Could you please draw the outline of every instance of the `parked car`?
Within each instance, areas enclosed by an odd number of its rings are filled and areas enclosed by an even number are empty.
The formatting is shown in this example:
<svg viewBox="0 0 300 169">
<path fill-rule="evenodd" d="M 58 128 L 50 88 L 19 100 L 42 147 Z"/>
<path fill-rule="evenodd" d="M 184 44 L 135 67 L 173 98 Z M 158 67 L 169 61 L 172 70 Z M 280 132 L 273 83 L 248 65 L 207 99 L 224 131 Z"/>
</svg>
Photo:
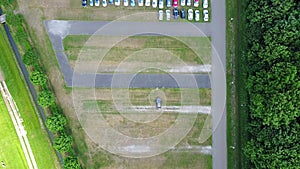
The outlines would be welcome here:
<svg viewBox="0 0 300 169">
<path fill-rule="evenodd" d="M 176 8 L 178 7 L 178 0 L 173 0 L 173 7 Z"/>
<path fill-rule="evenodd" d="M 105 7 L 107 6 L 107 0 L 102 0 L 102 6 Z"/>
<path fill-rule="evenodd" d="M 199 10 L 195 10 L 195 21 L 199 21 L 200 19 L 200 14 Z"/>
<path fill-rule="evenodd" d="M 93 0 L 90 0 L 90 6 L 94 6 L 94 4 Z"/>
<path fill-rule="evenodd" d="M 166 7 L 171 7 L 171 0 L 166 0 Z"/>
<path fill-rule="evenodd" d="M 128 0 L 124 0 L 123 5 L 127 7 L 129 3 L 128 4 Z"/>
<path fill-rule="evenodd" d="M 138 6 L 143 6 L 144 4 L 144 0 L 138 0 Z"/>
<path fill-rule="evenodd" d="M 82 0 L 82 6 L 85 7 L 86 7 L 87 3 L 87 1 L 86 0 Z"/>
<path fill-rule="evenodd" d="M 160 97 L 157 97 L 155 101 L 156 103 L 156 109 L 160 109 L 162 106 L 162 101 Z"/>
<path fill-rule="evenodd" d="M 203 0 L 203 8 L 208 8 L 208 0 Z"/>
<path fill-rule="evenodd" d="M 115 6 L 120 6 L 120 0 L 115 0 Z"/>
<path fill-rule="evenodd" d="M 145 0 L 145 6 L 149 7 L 151 3 L 151 0 Z"/>
<path fill-rule="evenodd" d="M 130 0 L 130 6 L 133 7 L 135 6 L 135 0 Z"/>
<path fill-rule="evenodd" d="M 185 6 L 186 2 L 186 0 L 181 0 L 181 5 L 182 7 Z"/>
<path fill-rule="evenodd" d="M 159 0 L 159 9 L 163 9 L 164 7 L 164 0 Z"/>
<path fill-rule="evenodd" d="M 110 5 L 113 5 L 113 0 L 110 0 L 108 1 Z"/>
<path fill-rule="evenodd" d="M 189 21 L 193 20 L 193 9 L 188 9 L 188 19 Z"/>
<path fill-rule="evenodd" d="M 163 10 L 159 10 L 158 14 L 158 18 L 160 21 L 163 20 Z"/>
<path fill-rule="evenodd" d="M 174 19 L 178 19 L 178 17 L 179 13 L 177 8 L 174 8 L 173 11 Z"/>
<path fill-rule="evenodd" d="M 157 0 L 152 0 L 152 6 L 153 8 L 157 8 Z"/>
<path fill-rule="evenodd" d="M 203 10 L 203 18 L 205 22 L 206 20 L 206 23 L 209 19 L 209 14 L 208 10 L 204 9 L 206 10 Z"/>
<path fill-rule="evenodd" d="M 168 8 L 168 10 L 166 10 L 166 20 L 170 20 L 171 16 L 171 12 Z"/>
<path fill-rule="evenodd" d="M 100 0 L 95 0 L 95 6 L 99 6 L 100 4 Z"/>
<path fill-rule="evenodd" d="M 187 6 L 191 6 L 191 0 L 187 0 L 186 5 Z"/>
<path fill-rule="evenodd" d="M 185 16 L 185 11 L 186 10 L 182 9 L 180 15 L 181 13 L 181 18 L 183 18 L 184 20 Z"/>
<path fill-rule="evenodd" d="M 194 7 L 199 7 L 199 0 L 194 0 Z"/>
</svg>

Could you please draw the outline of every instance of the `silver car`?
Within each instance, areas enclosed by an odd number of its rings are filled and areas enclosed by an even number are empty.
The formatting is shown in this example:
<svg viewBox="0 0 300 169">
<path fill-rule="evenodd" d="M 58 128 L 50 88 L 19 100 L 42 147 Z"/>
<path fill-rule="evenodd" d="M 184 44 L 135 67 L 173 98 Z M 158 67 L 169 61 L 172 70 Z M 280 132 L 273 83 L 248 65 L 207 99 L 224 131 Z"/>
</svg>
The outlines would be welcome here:
<svg viewBox="0 0 300 169">
<path fill-rule="evenodd" d="M 158 14 L 158 18 L 160 21 L 163 20 L 163 10 L 159 10 Z"/>
<path fill-rule="evenodd" d="M 203 18 L 206 23 L 209 19 L 209 14 L 208 10 L 204 9 L 206 10 L 203 10 Z"/>
</svg>

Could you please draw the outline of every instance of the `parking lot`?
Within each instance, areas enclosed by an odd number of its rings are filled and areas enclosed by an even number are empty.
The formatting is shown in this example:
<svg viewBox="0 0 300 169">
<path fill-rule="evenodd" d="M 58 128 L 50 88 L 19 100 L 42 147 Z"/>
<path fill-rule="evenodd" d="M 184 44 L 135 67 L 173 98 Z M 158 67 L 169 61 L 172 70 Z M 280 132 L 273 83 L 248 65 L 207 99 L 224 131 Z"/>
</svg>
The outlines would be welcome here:
<svg viewBox="0 0 300 169">
<path fill-rule="evenodd" d="M 209 4 L 209 13 L 211 16 L 208 23 L 192 23 L 195 24 L 200 24 L 197 26 L 202 27 L 205 36 L 211 37 L 212 51 L 212 100 L 214 100 L 212 103 L 213 138 L 212 147 L 213 164 L 214 168 L 223 168 L 227 165 L 226 142 L 226 111 L 223 106 L 218 106 L 217 102 L 225 97 L 226 85 L 221 81 L 224 81 L 225 59 L 225 55 L 226 51 L 225 46 L 225 25 L 226 27 L 225 18 L 225 1 L 221 1 L 216 4 Z M 173 11 L 174 7 L 169 7 L 164 6 L 163 11 L 163 22 L 147 22 L 147 20 L 141 22 L 119 23 L 122 27 L 126 24 L 126 30 L 134 31 L 141 28 L 148 28 L 144 25 L 151 25 L 148 29 L 155 29 L 165 32 L 171 32 L 171 36 L 179 36 L 191 32 L 184 29 L 177 28 L 182 25 L 184 23 L 173 23 L 176 22 L 180 22 L 187 19 L 188 15 L 182 20 L 179 13 L 178 15 L 178 20 L 174 19 Z M 118 11 L 134 11 L 132 9 L 138 10 L 141 9 L 147 9 L 153 11 L 155 11 L 157 15 L 160 9 L 158 7 L 154 8 L 150 6 L 137 6 L 138 2 L 135 6 L 121 6 L 125 2 L 120 2 L 120 6 L 112 5 L 108 4 L 104 9 L 100 0 L 99 7 L 94 5 L 92 8 L 89 4 L 86 5 L 86 9 L 82 9 L 82 11 L 90 12 L 91 11 L 104 11 L 107 13 L 111 13 Z M 78 34 L 87 34 L 87 31 L 92 31 L 93 34 L 93 28 L 86 25 L 91 24 L 98 28 L 108 23 L 101 22 L 85 22 L 85 28 L 79 27 L 72 27 L 65 33 L 70 34 L 73 30 Z M 202 2 L 199 2 L 199 7 L 197 8 L 191 5 L 191 7 L 187 6 L 181 7 L 183 6 L 178 5 L 178 13 L 183 9 L 199 9 L 200 15 L 200 22 L 204 20 L 201 16 L 203 11 Z M 170 24 L 166 19 L 166 10 L 170 10 Z M 120 12 L 120 15 L 114 17 L 122 17 L 126 13 Z M 118 29 L 116 26 L 116 30 L 107 32 L 110 35 Z M 172 29 L 172 24 L 176 24 L 176 29 Z M 194 36 L 192 32 L 189 36 Z M 59 36 L 55 40 L 61 39 Z M 68 79 L 66 73 L 65 80 Z M 214 11 L 212 14 L 210 8 Z M 100 17 L 97 21 L 101 21 Z M 58 35 L 62 37 L 66 35 Z M 111 14 L 110 17 L 115 16 Z M 196 22 L 194 19 L 192 22 Z M 220 61 L 222 66 L 220 66 Z"/>
<path fill-rule="evenodd" d="M 176 21 L 187 20 L 191 22 L 210 22 L 210 15 L 211 9 L 209 4 L 210 4 L 209 0 L 136 0 L 121 0 L 106 0 L 82 0 L 82 5 L 85 9 L 85 7 L 104 8 L 108 8 L 113 6 L 118 7 L 127 7 L 128 9 L 133 8 L 147 8 L 155 10 L 158 10 L 157 18 L 161 21 Z"/>
</svg>

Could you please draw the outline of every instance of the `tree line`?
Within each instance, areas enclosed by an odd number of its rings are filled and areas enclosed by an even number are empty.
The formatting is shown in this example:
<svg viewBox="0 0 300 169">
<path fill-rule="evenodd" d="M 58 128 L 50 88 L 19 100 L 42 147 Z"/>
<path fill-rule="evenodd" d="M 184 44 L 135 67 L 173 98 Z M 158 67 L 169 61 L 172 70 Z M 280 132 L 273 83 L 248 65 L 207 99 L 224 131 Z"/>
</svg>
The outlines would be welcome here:
<svg viewBox="0 0 300 169">
<path fill-rule="evenodd" d="M 248 130 L 248 140 L 243 147 L 243 151 L 247 158 L 250 162 L 251 168 L 267 169 L 271 168 L 294 169 L 299 168 L 300 160 L 300 61 L 300 1 L 296 0 L 288 0 L 284 1 L 276 0 L 252 0 L 248 2 L 246 9 L 246 38 L 245 36 L 247 47 L 242 57 L 246 57 L 247 63 L 247 75 L 248 79 L 246 88 L 249 101 L 247 105 L 249 118 Z"/>
</svg>

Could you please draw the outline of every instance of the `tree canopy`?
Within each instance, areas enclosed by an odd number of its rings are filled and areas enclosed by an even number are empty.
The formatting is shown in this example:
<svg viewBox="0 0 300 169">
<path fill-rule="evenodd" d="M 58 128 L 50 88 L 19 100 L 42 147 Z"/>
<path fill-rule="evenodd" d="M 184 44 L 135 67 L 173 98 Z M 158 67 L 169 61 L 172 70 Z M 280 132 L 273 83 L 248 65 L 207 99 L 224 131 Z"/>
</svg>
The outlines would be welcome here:
<svg viewBox="0 0 300 169">
<path fill-rule="evenodd" d="M 248 129 L 249 135 L 249 140 L 243 149 L 246 156 L 251 162 L 251 168 L 292 168 L 297 168 L 300 160 L 300 148 L 299 144 L 300 140 L 300 130 L 299 126 L 300 114 L 300 33 L 300 3 L 296 0 L 281 1 L 277 0 L 267 0 L 263 1 L 257 0 L 253 0 L 248 2 L 246 13 L 247 29 L 247 50 L 244 57 L 247 57 L 248 73 L 247 89 L 249 98 L 249 125 Z"/>
</svg>

